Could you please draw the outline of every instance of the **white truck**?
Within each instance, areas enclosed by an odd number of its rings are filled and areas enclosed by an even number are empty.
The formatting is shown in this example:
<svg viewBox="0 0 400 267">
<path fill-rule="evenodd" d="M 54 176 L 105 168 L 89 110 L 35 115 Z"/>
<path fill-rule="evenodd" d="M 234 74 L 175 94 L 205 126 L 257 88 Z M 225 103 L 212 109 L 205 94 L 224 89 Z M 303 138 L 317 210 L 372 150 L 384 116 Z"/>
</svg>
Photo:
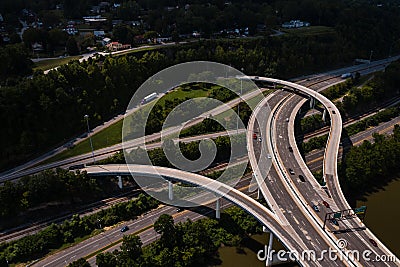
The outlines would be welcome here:
<svg viewBox="0 0 400 267">
<path fill-rule="evenodd" d="M 157 92 L 156 94 L 155 92 L 147 96 L 142 99 L 141 104 L 144 104 L 149 102 L 157 97 Z"/>
<path fill-rule="evenodd" d="M 352 77 L 352 74 L 350 73 L 345 73 L 341 75 L 341 77 L 342 79 L 346 79 Z"/>
</svg>

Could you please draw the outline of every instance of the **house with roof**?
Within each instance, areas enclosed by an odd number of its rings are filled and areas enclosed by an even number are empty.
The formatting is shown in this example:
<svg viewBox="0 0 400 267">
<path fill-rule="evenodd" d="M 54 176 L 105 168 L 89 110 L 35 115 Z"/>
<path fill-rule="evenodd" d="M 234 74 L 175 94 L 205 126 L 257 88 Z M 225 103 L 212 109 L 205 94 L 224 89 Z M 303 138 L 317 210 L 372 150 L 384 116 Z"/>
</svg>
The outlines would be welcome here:
<svg viewBox="0 0 400 267">
<path fill-rule="evenodd" d="M 106 45 L 106 46 L 108 50 L 113 52 L 121 50 L 130 49 L 131 47 L 131 45 L 129 44 L 122 44 L 118 42 L 112 42 Z"/>
<path fill-rule="evenodd" d="M 95 30 L 94 29 L 93 34 L 96 38 L 104 37 L 105 35 L 105 34 L 104 30 Z"/>
<path fill-rule="evenodd" d="M 286 22 L 282 24 L 282 27 L 285 28 L 294 28 L 309 27 L 310 25 L 310 23 L 309 22 L 305 22 L 298 20 L 291 20 L 290 22 Z"/>
<path fill-rule="evenodd" d="M 105 38 L 103 38 L 102 41 L 102 45 L 105 46 L 106 46 L 111 43 L 111 39 L 107 37 Z"/>
</svg>

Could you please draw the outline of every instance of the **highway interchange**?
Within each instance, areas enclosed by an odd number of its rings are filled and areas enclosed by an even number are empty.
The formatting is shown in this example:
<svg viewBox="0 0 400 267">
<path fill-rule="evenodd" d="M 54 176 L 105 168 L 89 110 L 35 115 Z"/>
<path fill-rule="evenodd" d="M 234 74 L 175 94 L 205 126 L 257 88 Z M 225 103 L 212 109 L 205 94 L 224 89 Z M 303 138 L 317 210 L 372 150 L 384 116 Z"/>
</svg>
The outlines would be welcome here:
<svg viewBox="0 0 400 267">
<path fill-rule="evenodd" d="M 332 179 L 326 178 L 330 194 L 327 194 L 316 182 L 308 170 L 307 166 L 301 163 L 301 157 L 294 140 L 293 126 L 294 116 L 298 113 L 295 107 L 302 98 L 298 96 L 288 97 L 287 102 L 278 111 L 273 128 L 275 131 L 277 145 L 276 153 L 280 155 L 280 160 L 283 164 L 286 170 L 291 169 L 295 172 L 294 176 L 287 171 L 287 176 L 292 177 L 292 180 L 299 192 L 303 192 L 304 199 L 305 199 L 310 212 L 313 212 L 312 205 L 318 205 L 320 212 L 314 212 L 320 218 L 319 225 L 322 225 L 325 213 L 345 209 L 349 206 L 336 200 L 340 199 L 337 193 L 338 189 Z M 363 251 L 367 249 L 374 251 L 379 255 L 383 254 L 388 251 L 377 250 L 370 244 L 369 237 L 365 235 L 364 230 L 356 231 L 364 227 L 354 222 L 350 225 L 345 225 L 341 220 L 338 227 L 328 222 L 328 231 L 335 232 L 337 238 L 343 238 L 349 242 L 348 249 L 356 249 L 359 251 Z M 375 263 L 367 262 L 362 262 L 362 266 L 374 266 Z M 339 229 L 351 229 L 351 232 L 346 232 L 340 233 Z M 322 204 L 323 201 L 329 202 L 330 207 L 329 209 Z M 301 175 L 306 178 L 306 182 L 302 182 L 298 177 Z M 286 122 L 287 114 L 292 114 L 288 122 Z M 288 150 L 289 146 L 293 148 L 293 153 Z M 360 242 L 361 235 L 365 241 Z M 292 129 L 291 134 L 289 129 Z"/>
<path fill-rule="evenodd" d="M 331 119 L 331 128 L 330 137 L 324 158 L 324 172 L 329 193 L 317 183 L 298 152 L 294 136 L 294 119 L 304 98 L 292 93 L 288 90 L 282 91 L 277 90 L 260 103 L 258 111 L 262 111 L 262 106 L 267 102 L 272 111 L 272 117 L 253 116 L 254 120 L 249 123 L 248 132 L 249 157 L 254 173 L 259 174 L 256 180 L 262 193 L 269 204 L 270 210 L 266 209 L 244 194 L 226 187 L 227 194 L 225 198 L 246 209 L 278 236 L 289 248 L 299 251 L 306 249 L 312 249 L 319 252 L 330 247 L 335 247 L 335 241 L 339 238 L 345 238 L 349 243 L 349 249 L 356 249 L 360 251 L 368 249 L 377 254 L 386 254 L 390 252 L 379 242 L 379 248 L 373 247 L 368 241 L 369 237 L 376 239 L 369 230 L 354 231 L 350 232 L 337 230 L 346 228 L 361 229 L 366 229 L 358 219 L 347 222 L 345 226 L 341 221 L 338 227 L 328 223 L 326 232 L 321 230 L 321 223 L 325 212 L 332 211 L 321 204 L 325 199 L 329 203 L 332 209 L 347 209 L 349 206 L 343 196 L 338 182 L 336 167 L 342 121 L 339 113 L 330 102 L 324 103 L 328 108 Z M 343 261 L 330 261 L 326 259 L 320 262 L 302 262 L 303 265 L 318 266 L 376 266 L 376 263 L 351 261 L 347 259 Z M 62 266 L 74 259 L 90 254 L 92 252 L 81 248 L 77 250 L 80 254 L 71 257 L 71 252 L 54 255 L 52 261 L 47 261 L 48 266 Z M 320 89 L 336 81 L 332 77 L 335 73 L 330 73 L 325 77 L 330 77 L 330 81 L 324 80 L 324 76 L 313 78 L 309 84 L 305 83 L 308 88 Z M 161 208 L 139 219 L 140 223 L 132 229 L 136 230 L 148 226 L 160 213 Z M 210 182 L 197 175 L 193 175 L 193 180 L 188 180 L 191 176 L 186 173 L 183 181 L 201 185 L 217 193 L 222 193 L 209 186 Z M 105 244 L 95 242 L 109 235 L 119 239 L 118 229 L 103 233 L 101 237 L 93 237 L 92 244 L 98 248 Z M 164 176 L 173 177 L 177 180 L 181 175 L 175 170 L 164 170 Z M 257 171 L 257 168 L 263 168 L 263 164 L 259 164 L 260 161 L 264 163 L 270 162 L 265 168 L 271 167 L 271 161 L 269 153 L 273 154 L 271 171 Z M 0 179 L 15 179 L 28 172 L 15 172 Z M 378 66 L 368 66 L 368 71 L 375 71 L 383 66 L 377 63 Z M 317 204 L 321 210 L 318 214 L 311 209 L 312 204 Z M 68 161 L 45 167 L 64 166 L 77 162 L 68 163 Z M 145 243 L 157 238 L 146 231 L 147 238 Z M 262 137 L 261 141 L 251 138 L 254 131 Z M 174 213 L 174 209 L 166 206 L 162 212 Z M 381 266 L 397 266 L 398 262 L 386 263 Z M 120 165 L 117 172 L 108 170 L 108 174 L 120 174 Z M 306 182 L 299 181 L 298 174 L 306 178 Z M 274 147 L 266 150 L 275 152 L 264 153 L 267 146 Z M 293 169 L 295 176 L 289 173 L 288 168 Z M 140 173 L 152 173 L 143 169 Z M 41 261 L 38 266 L 47 266 Z M 293 148 L 293 152 L 288 151 L 289 146 Z M 193 213 L 189 218 L 197 215 Z M 154 136 L 154 140 L 160 137 Z M 38 172 L 37 168 L 32 172 Z M 267 176 L 262 175 L 268 172 Z"/>
</svg>

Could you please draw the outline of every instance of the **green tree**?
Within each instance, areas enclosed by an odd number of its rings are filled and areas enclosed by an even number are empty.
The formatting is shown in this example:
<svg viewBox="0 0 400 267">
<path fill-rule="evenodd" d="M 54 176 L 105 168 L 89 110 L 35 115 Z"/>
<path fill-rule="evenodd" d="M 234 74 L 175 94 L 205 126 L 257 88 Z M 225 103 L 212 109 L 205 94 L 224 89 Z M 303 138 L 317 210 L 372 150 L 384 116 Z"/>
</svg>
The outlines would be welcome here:
<svg viewBox="0 0 400 267">
<path fill-rule="evenodd" d="M 164 245 L 165 246 L 171 248 L 173 247 L 176 241 L 175 238 L 175 230 L 174 221 L 171 215 L 167 214 L 162 214 L 156 221 L 154 224 L 154 228 L 157 233 L 161 234 L 161 238 Z"/>
<path fill-rule="evenodd" d="M 68 267 L 90 267 L 90 264 L 83 258 L 81 258 L 69 264 Z"/>
<path fill-rule="evenodd" d="M 121 251 L 127 254 L 129 258 L 134 259 L 136 262 L 140 256 L 141 258 L 142 252 L 142 243 L 139 236 L 133 235 L 124 235 L 123 238 L 121 247 Z"/>
<path fill-rule="evenodd" d="M 66 32 L 56 28 L 54 29 L 53 29 L 48 32 L 49 35 L 48 40 L 49 38 L 49 42 L 53 47 L 58 46 L 65 46 L 68 39 L 68 35 Z"/>
<path fill-rule="evenodd" d="M 40 43 L 45 47 L 47 43 L 48 39 L 48 33 L 45 31 L 40 29 L 34 28 L 29 28 L 25 30 L 22 36 L 22 40 L 23 40 L 27 47 L 31 47 L 34 43 Z"/>
<path fill-rule="evenodd" d="M 78 55 L 79 53 L 79 49 L 78 44 L 75 38 L 71 36 L 71 37 L 68 38 L 66 45 L 66 49 L 69 55 L 73 56 L 74 55 Z"/>
<path fill-rule="evenodd" d="M 113 37 L 120 42 L 124 44 L 133 44 L 134 38 L 134 32 L 131 27 L 121 24 L 117 24 L 113 29 Z"/>
<path fill-rule="evenodd" d="M 8 45 L 4 47 L 0 47 L 0 60 L 3 64 L 0 64 L 0 84 L 4 84 L 5 81 L 9 78 L 21 76 L 30 74 L 32 71 L 32 62 L 29 58 L 29 54 L 28 51 L 23 44 L 14 44 L 12 45 Z"/>
<path fill-rule="evenodd" d="M 86 14 L 87 6 L 88 8 L 88 1 L 86 0 L 64 0 L 64 16 L 67 18 L 80 18 Z"/>
<path fill-rule="evenodd" d="M 117 262 L 116 258 L 113 253 L 108 252 L 104 252 L 106 253 L 99 253 L 96 257 L 96 265 L 99 267 L 115 267 Z"/>
<path fill-rule="evenodd" d="M 152 40 L 150 41 L 154 43 L 159 34 L 155 31 L 148 31 L 144 34 L 144 38 L 147 39 Z"/>
</svg>

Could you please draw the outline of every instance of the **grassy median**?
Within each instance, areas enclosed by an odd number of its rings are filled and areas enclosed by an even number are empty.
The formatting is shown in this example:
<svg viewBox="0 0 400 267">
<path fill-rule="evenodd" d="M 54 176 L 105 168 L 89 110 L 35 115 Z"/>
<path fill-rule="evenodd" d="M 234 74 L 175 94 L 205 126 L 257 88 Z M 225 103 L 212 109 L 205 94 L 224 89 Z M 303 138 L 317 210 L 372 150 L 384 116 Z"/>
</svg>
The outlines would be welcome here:
<svg viewBox="0 0 400 267">
<path fill-rule="evenodd" d="M 82 56 L 70 56 L 72 57 L 59 58 L 43 60 L 38 62 L 35 62 L 33 70 L 40 70 L 44 71 L 63 65 L 68 64 L 70 61 L 75 60 L 82 58 Z"/>
<path fill-rule="evenodd" d="M 96 150 L 118 144 L 122 142 L 122 133 L 123 119 L 106 128 L 97 133 L 92 135 L 92 139 L 94 150 Z M 191 98 L 206 97 L 208 93 L 213 87 L 210 89 L 203 88 L 194 90 L 195 89 L 189 90 L 180 87 L 168 93 L 159 100 L 158 101 L 159 104 L 164 107 L 167 100 L 180 99 Z M 86 153 L 89 153 L 91 150 L 90 143 L 89 139 L 86 139 L 73 147 L 73 148 L 64 151 L 45 161 L 44 163 L 48 163 L 57 161 L 72 157 Z"/>
</svg>

